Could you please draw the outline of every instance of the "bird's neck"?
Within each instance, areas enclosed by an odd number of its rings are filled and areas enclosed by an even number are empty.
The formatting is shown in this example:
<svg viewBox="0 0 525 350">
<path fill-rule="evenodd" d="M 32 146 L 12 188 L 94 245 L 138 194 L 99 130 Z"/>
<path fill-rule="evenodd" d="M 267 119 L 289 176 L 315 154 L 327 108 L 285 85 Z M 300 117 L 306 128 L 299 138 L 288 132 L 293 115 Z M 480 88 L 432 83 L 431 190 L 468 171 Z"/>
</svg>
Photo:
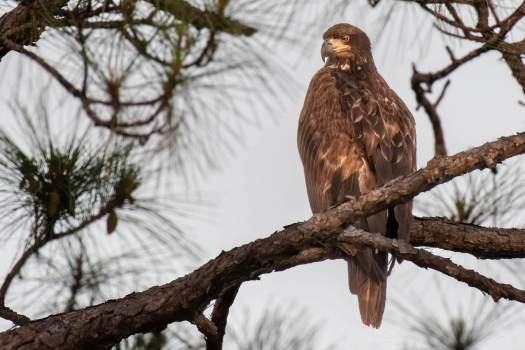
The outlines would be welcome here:
<svg viewBox="0 0 525 350">
<path fill-rule="evenodd" d="M 364 73 L 371 73 L 376 72 L 376 68 L 371 54 L 364 53 L 362 54 L 356 54 L 347 56 L 337 57 L 330 57 L 325 64 L 325 66 L 333 69 L 337 69 L 345 72 L 357 74 Z"/>
</svg>

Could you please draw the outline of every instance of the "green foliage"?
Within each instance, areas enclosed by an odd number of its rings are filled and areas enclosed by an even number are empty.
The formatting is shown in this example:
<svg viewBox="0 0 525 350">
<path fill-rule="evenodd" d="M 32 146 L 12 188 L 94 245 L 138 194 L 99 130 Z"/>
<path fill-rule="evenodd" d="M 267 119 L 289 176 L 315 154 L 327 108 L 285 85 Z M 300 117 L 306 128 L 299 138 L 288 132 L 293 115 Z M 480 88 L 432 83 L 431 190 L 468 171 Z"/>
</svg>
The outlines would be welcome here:
<svg viewBox="0 0 525 350">
<path fill-rule="evenodd" d="M 132 200 L 132 194 L 140 184 L 139 168 L 129 162 L 132 147 L 107 144 L 92 150 L 81 140 L 75 140 L 63 146 L 55 145 L 50 138 L 46 148 L 33 149 L 30 153 L 26 153 L 4 133 L 0 136 L 0 171 L 5 175 L 0 179 L 5 192 L 16 193 L 16 199 L 19 203 L 17 210 L 25 212 L 34 222 L 33 232 L 37 235 L 45 235 L 50 236 L 62 233 L 55 230 L 58 226 L 65 232 L 94 216 L 123 206 L 128 201 Z"/>
<path fill-rule="evenodd" d="M 44 104 L 38 105 L 32 110 L 18 101 L 12 109 L 23 135 L 14 141 L 17 127 L 6 127 L 0 130 L 0 227 L 3 238 L 19 240 L 25 250 L 18 255 L 12 271 L 3 284 L 4 291 L 15 289 L 19 293 L 12 293 L 17 308 L 38 315 L 67 311 L 119 296 L 124 290 L 139 289 L 151 284 L 163 272 L 175 273 L 179 265 L 173 263 L 176 257 L 182 259 L 194 258 L 198 249 L 191 241 L 185 238 L 173 219 L 181 217 L 175 212 L 188 206 L 178 205 L 176 197 L 156 195 L 150 187 L 151 198 L 143 196 L 144 188 L 154 179 L 148 171 L 148 164 L 141 161 L 136 142 L 113 138 L 105 139 L 91 127 L 82 128 L 74 123 L 67 127 L 61 126 L 59 120 L 50 117 Z M 109 237 L 102 232 L 115 233 Z M 179 257 L 182 249 L 185 253 L 184 257 Z"/>
</svg>

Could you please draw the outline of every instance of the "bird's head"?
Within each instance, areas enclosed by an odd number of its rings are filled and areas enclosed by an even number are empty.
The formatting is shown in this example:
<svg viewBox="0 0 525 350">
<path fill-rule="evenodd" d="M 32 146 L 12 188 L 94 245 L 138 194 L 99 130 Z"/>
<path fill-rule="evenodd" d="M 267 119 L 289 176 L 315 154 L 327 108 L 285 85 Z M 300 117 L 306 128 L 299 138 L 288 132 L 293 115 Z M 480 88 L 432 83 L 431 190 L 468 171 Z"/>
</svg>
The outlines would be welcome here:
<svg viewBox="0 0 525 350">
<path fill-rule="evenodd" d="M 371 46 L 369 38 L 361 29 L 349 24 L 341 23 L 343 24 L 337 24 L 329 28 L 323 35 L 323 39 L 324 41 L 321 50 L 321 56 L 326 66 L 344 62 L 350 63 L 353 60 L 357 58 L 366 60 L 369 58 L 371 61 Z"/>
</svg>

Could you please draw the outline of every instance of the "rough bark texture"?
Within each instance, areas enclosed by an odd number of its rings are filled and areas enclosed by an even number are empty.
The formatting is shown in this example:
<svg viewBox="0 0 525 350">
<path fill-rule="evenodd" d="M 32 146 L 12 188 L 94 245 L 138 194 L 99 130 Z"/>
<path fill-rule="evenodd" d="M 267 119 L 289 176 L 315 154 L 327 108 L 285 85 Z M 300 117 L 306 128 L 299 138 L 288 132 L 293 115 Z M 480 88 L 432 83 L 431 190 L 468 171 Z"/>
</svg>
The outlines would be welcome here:
<svg viewBox="0 0 525 350">
<path fill-rule="evenodd" d="M 12 10 L 6 13 L 0 17 L 0 38 L 6 37 L 13 42 L 22 45 L 31 45 L 36 43 L 39 39 L 41 34 L 44 30 L 46 20 L 52 16 L 63 6 L 68 2 L 63 0 L 45 1 L 34 1 L 23 1 Z M 0 60 L 11 50 L 0 39 Z"/>
<path fill-rule="evenodd" d="M 356 245 L 371 247 L 384 251 L 389 251 L 401 259 L 408 260 L 417 265 L 423 268 L 430 268 L 463 282 L 488 294 L 496 301 L 502 298 L 519 301 L 525 304 L 525 291 L 516 288 L 509 284 L 501 284 L 490 278 L 484 276 L 473 270 L 465 268 L 457 264 L 453 263 L 450 259 L 436 255 L 424 250 L 415 248 L 403 241 L 387 239 L 380 235 L 376 234 L 371 234 L 353 227 L 349 227 L 341 237 L 341 242 L 347 242 Z"/>
<path fill-rule="evenodd" d="M 234 301 L 240 287 L 240 284 L 227 289 L 222 292 L 217 299 L 215 303 L 211 317 L 211 322 L 216 326 L 217 330 L 217 334 L 214 336 L 207 336 L 206 343 L 206 350 L 221 350 L 223 347 L 223 342 L 230 308 Z"/>
<path fill-rule="evenodd" d="M 508 53 L 504 52 L 502 56 L 505 61 L 510 69 L 515 80 L 519 83 L 521 87 L 523 92 L 525 93 L 525 65 L 520 54 L 516 54 Z"/>
<path fill-rule="evenodd" d="M 415 218 L 411 228 L 411 244 L 418 246 L 438 247 L 442 249 L 468 253 L 478 258 L 485 259 L 525 258 L 525 229 L 517 229 L 487 228 L 469 224 L 455 223 L 449 220 L 442 218 Z"/>
<path fill-rule="evenodd" d="M 223 253 L 193 272 L 170 283 L 81 310 L 51 316 L 0 334 L 0 348 L 4 350 L 30 350 L 91 349 L 116 343 L 121 339 L 136 333 L 157 330 L 171 322 L 195 319 L 195 314 L 200 312 L 225 289 L 233 287 L 245 281 L 255 279 L 262 274 L 285 269 L 302 264 L 328 259 L 340 258 L 341 254 L 338 248 L 346 226 L 360 216 L 366 216 L 392 205 L 408 200 L 414 196 L 454 177 L 475 169 L 494 167 L 496 163 L 515 155 L 525 152 L 525 134 L 516 134 L 453 156 L 435 159 L 429 162 L 428 166 L 406 177 L 394 181 L 357 199 L 352 199 L 348 202 L 317 215 L 305 222 L 291 225 L 267 238 L 255 241 Z M 484 234 L 486 230 L 481 230 L 475 234 Z M 468 249 L 456 247 L 460 252 Z M 439 247 L 439 240 L 435 240 L 434 244 Z"/>
</svg>

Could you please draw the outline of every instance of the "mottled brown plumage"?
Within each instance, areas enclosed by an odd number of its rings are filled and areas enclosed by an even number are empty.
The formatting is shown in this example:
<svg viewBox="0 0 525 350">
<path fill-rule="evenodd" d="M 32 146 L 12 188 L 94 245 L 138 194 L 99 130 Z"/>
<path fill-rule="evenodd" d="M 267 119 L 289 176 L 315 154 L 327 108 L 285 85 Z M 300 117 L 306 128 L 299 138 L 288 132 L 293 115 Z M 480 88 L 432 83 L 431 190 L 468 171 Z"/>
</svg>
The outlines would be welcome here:
<svg viewBox="0 0 525 350">
<path fill-rule="evenodd" d="M 299 121 L 298 136 L 298 146 L 304 169 L 309 200 L 312 211 L 317 213 L 343 201 L 348 196 L 358 196 L 397 177 L 410 173 L 416 169 L 416 140 L 414 120 L 406 106 L 378 73 L 372 57 L 369 38 L 360 29 L 348 24 L 338 24 L 328 29 L 323 35 L 324 43 L 321 51 L 325 64 L 311 80 Z M 364 324 L 376 327 L 380 326 L 384 309 L 386 294 L 387 254 L 383 252 L 374 252 L 370 249 L 355 250 L 349 247 L 349 284 L 351 292 L 358 296 L 361 315 Z M 412 203 L 406 203 L 373 215 L 353 224 L 368 231 L 408 241 Z"/>
</svg>

